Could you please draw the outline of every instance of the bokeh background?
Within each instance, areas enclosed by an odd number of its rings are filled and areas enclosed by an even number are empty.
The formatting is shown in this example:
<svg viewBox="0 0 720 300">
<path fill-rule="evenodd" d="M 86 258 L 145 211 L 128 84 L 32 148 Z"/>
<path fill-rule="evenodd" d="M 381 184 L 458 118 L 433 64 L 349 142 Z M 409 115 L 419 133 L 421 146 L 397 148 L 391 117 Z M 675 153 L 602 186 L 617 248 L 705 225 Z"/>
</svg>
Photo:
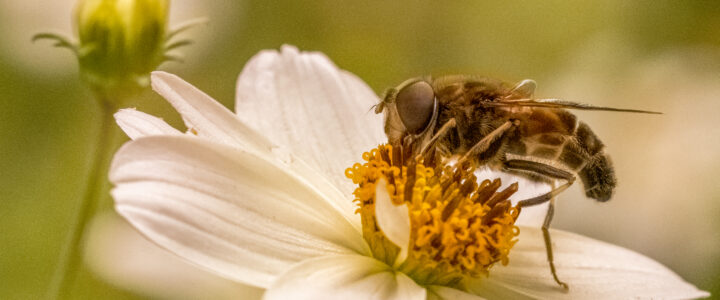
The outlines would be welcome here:
<svg viewBox="0 0 720 300">
<path fill-rule="evenodd" d="M 160 68 L 176 73 L 232 108 L 235 80 L 246 61 L 259 50 L 289 43 L 304 49 L 322 51 L 342 67 L 362 77 L 377 93 L 415 75 L 464 73 L 489 75 L 513 82 L 532 77 L 539 83 L 537 95 L 600 105 L 663 111 L 662 116 L 593 112 L 577 112 L 606 143 L 614 161 L 620 183 L 614 200 L 601 204 L 584 198 L 578 184 L 560 197 L 554 226 L 633 249 L 665 264 L 696 286 L 720 295 L 720 21 L 720 1 L 648 1 L 446 1 L 389 2 L 373 1 L 205 1 L 173 0 L 170 25 L 197 17 L 207 17 L 210 23 L 187 32 L 197 43 L 183 50 L 185 63 L 167 63 Z M 85 186 L 100 115 L 89 91 L 79 82 L 76 63 L 69 51 L 52 48 L 48 43 L 30 43 L 31 35 L 41 31 L 72 32 L 73 0 L 2 0 L 0 8 L 0 299 L 38 299 L 45 294 Z M 145 241 L 112 212 L 111 201 L 107 196 L 86 240 L 87 264 L 72 292 L 75 298 L 134 299 L 258 298 L 262 291 L 225 281 L 186 264 Z M 148 91 L 129 104 L 181 126 L 180 118 L 162 98 Z"/>
</svg>

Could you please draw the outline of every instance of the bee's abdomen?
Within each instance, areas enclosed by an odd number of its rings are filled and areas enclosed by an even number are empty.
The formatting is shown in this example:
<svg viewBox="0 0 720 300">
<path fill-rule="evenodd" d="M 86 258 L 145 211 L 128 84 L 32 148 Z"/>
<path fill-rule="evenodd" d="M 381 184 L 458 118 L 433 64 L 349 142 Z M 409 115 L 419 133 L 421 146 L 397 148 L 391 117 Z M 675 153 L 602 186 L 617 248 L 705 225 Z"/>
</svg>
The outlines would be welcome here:
<svg viewBox="0 0 720 300">
<path fill-rule="evenodd" d="M 603 152 L 600 152 L 591 158 L 589 162 L 585 166 L 578 174 L 583 184 L 585 190 L 586 196 L 602 202 L 608 201 L 612 195 L 617 182 L 614 173 L 611 161 L 608 155 Z"/>
<path fill-rule="evenodd" d="M 583 184 L 587 196 L 602 202 L 607 201 L 611 198 L 617 182 L 614 173 L 611 161 L 609 157 L 604 151 L 604 145 L 585 123 L 579 121 L 575 134 L 574 139 L 566 143 L 559 158 L 561 162 L 576 171 Z"/>
</svg>

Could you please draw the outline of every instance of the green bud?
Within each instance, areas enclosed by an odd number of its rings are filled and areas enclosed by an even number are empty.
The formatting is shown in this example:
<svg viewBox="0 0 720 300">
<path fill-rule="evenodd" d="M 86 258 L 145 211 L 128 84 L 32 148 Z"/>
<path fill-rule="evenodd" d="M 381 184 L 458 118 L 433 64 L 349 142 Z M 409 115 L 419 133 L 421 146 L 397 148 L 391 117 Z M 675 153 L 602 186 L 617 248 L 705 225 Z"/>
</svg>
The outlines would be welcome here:
<svg viewBox="0 0 720 300">
<path fill-rule="evenodd" d="M 107 99 L 121 99 L 131 96 L 149 85 L 149 74 L 165 61 L 181 61 L 181 55 L 168 53 L 192 43 L 190 39 L 177 38 L 181 33 L 199 24 L 205 23 L 206 19 L 196 19 L 188 21 L 171 30 L 167 29 L 167 21 L 169 0 L 79 0 L 76 11 L 75 20 L 78 42 L 57 33 L 37 33 L 32 40 L 49 40 L 54 42 L 54 46 L 71 50 L 78 59 L 81 75 L 85 82 L 93 88 L 102 102 L 113 101 Z"/>
<path fill-rule="evenodd" d="M 149 73 L 157 68 L 165 59 L 168 6 L 168 0 L 80 0 L 76 12 L 76 21 L 78 41 L 77 52 L 81 73 L 84 79 L 92 86 L 105 92 L 111 93 L 145 87 L 149 82 L 148 77 Z"/>
</svg>

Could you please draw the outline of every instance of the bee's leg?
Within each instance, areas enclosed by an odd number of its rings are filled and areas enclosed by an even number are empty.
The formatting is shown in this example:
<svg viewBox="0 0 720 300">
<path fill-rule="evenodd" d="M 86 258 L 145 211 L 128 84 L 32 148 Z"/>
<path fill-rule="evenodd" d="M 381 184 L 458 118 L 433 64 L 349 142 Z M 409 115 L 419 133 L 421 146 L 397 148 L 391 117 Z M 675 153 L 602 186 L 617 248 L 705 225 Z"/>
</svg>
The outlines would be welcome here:
<svg viewBox="0 0 720 300">
<path fill-rule="evenodd" d="M 548 193 L 531 198 L 519 201 L 518 205 L 522 207 L 532 206 L 544 203 L 549 201 L 554 197 L 564 191 L 573 184 L 576 178 L 573 174 L 564 170 L 545 164 L 537 162 L 525 160 L 508 160 L 503 163 L 505 171 L 514 172 L 523 175 L 529 175 L 532 177 L 537 177 L 548 180 L 563 180 L 567 182 L 559 187 L 555 187 L 550 191 Z"/>
<path fill-rule="evenodd" d="M 554 214 L 554 207 L 555 197 L 560 193 L 567 189 L 575 181 L 575 176 L 569 172 L 544 164 L 531 161 L 517 160 L 510 160 L 505 162 L 507 170 L 514 170 L 534 174 L 545 178 L 565 180 L 566 183 L 556 188 L 554 181 L 553 182 L 551 191 L 545 194 L 535 197 L 519 201 L 517 206 L 524 207 L 541 204 L 550 201 L 544 222 L 542 226 L 542 230 L 547 253 L 547 257 L 550 267 L 552 275 L 555 281 L 566 290 L 569 289 L 568 285 L 560 280 L 557 275 L 553 257 L 551 237 L 549 232 L 549 228 Z"/>
<path fill-rule="evenodd" d="M 565 290 L 569 290 L 569 286 L 564 282 L 559 280 L 554 263 L 554 259 L 553 254 L 551 237 L 549 231 L 550 224 L 552 220 L 554 213 L 554 207 L 555 197 L 553 196 L 549 202 L 548 208 L 542 228 L 543 236 L 545 244 L 548 262 L 551 270 L 551 273 L 555 281 Z M 556 186 L 553 184 L 553 188 Z"/>
<path fill-rule="evenodd" d="M 424 155 L 431 147 L 436 142 L 448 132 L 448 131 L 456 126 L 456 121 L 454 118 L 450 118 L 452 119 L 448 120 L 428 142 L 421 150 L 418 155 Z"/>
<path fill-rule="evenodd" d="M 460 165 L 464 162 L 471 157 L 475 156 L 485 151 L 489 148 L 491 144 L 499 138 L 506 132 L 515 126 L 519 125 L 519 121 L 515 120 L 508 120 L 500 126 L 485 136 L 478 142 L 469 149 L 462 157 L 458 162 L 458 165 Z"/>
</svg>

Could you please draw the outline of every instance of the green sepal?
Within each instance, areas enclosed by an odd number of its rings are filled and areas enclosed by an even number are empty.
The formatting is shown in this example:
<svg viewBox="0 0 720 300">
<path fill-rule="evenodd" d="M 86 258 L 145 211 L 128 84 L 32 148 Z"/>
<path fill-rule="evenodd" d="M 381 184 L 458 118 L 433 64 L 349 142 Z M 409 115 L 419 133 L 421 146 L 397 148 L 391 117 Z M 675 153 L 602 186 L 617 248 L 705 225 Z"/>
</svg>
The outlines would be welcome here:
<svg viewBox="0 0 720 300">
<path fill-rule="evenodd" d="M 165 40 L 169 42 L 172 38 L 181 33 L 198 25 L 203 25 L 209 22 L 206 18 L 196 18 L 182 23 L 175 28 L 170 30 L 167 34 Z"/>
<path fill-rule="evenodd" d="M 60 34 L 52 33 L 37 33 L 32 38 L 32 42 L 35 42 L 39 40 L 50 40 L 55 42 L 53 45 L 54 47 L 70 49 L 77 57 L 78 53 L 79 55 L 78 46 L 74 43 L 68 38 Z"/>
</svg>

